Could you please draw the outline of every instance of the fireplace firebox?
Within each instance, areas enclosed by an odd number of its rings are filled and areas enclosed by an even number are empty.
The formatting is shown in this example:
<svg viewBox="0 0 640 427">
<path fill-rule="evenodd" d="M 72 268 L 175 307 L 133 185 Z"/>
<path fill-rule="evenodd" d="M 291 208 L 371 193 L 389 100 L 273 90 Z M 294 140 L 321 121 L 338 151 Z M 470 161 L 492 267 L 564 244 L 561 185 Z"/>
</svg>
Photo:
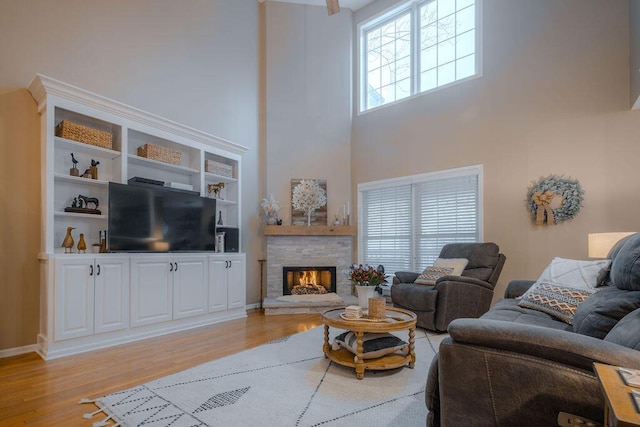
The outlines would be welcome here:
<svg viewBox="0 0 640 427">
<path fill-rule="evenodd" d="M 336 267 L 283 267 L 283 295 L 300 295 L 336 293 Z"/>
</svg>

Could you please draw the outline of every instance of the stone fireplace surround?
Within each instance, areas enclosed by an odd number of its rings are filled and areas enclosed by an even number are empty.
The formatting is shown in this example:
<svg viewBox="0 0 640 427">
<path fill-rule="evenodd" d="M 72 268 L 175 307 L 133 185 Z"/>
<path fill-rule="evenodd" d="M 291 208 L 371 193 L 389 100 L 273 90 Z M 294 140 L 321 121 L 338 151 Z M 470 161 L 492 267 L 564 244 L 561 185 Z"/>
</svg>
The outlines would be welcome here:
<svg viewBox="0 0 640 427">
<path fill-rule="evenodd" d="M 266 270 L 267 279 L 266 288 L 266 297 L 262 303 L 266 314 L 286 314 L 320 312 L 333 307 L 344 306 L 357 302 L 357 298 L 351 294 L 351 284 L 344 272 L 348 269 L 352 262 L 353 241 L 355 234 L 355 227 L 349 226 L 265 226 L 265 232 L 267 243 Z M 336 266 L 336 294 L 343 298 L 341 302 L 295 301 L 278 301 L 278 297 L 283 297 L 283 266 L 296 267 L 313 267 Z"/>
</svg>

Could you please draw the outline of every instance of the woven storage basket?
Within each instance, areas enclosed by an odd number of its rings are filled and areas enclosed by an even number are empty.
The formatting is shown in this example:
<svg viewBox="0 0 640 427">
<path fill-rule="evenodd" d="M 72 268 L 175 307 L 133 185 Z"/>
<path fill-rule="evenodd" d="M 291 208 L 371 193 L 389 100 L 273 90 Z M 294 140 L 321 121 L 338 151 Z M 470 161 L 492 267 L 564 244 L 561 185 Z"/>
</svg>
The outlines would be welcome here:
<svg viewBox="0 0 640 427">
<path fill-rule="evenodd" d="M 374 297 L 369 299 L 368 316 L 369 318 L 378 320 L 386 318 L 386 299 L 379 297 Z"/>
<path fill-rule="evenodd" d="M 112 149 L 113 145 L 111 132 L 103 131 L 95 129 L 75 123 L 63 119 L 56 127 L 55 132 L 56 136 L 71 140 L 109 149 Z"/>
<path fill-rule="evenodd" d="M 231 178 L 233 177 L 233 166 L 229 165 L 219 162 L 211 160 L 205 160 L 205 171 L 211 173 Z"/>
<path fill-rule="evenodd" d="M 137 151 L 138 156 L 142 157 L 167 163 L 179 165 L 181 162 L 181 153 L 177 151 L 171 150 L 164 147 L 158 146 L 150 143 L 146 143 L 138 148 Z"/>
</svg>

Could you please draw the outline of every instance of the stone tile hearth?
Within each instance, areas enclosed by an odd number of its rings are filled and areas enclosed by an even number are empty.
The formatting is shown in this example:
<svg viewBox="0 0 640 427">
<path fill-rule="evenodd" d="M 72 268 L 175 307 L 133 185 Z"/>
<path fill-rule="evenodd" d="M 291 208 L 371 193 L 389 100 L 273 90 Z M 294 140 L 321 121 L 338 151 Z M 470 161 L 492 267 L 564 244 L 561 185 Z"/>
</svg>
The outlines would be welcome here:
<svg viewBox="0 0 640 427">
<path fill-rule="evenodd" d="M 266 297 L 262 303 L 266 314 L 287 314 L 320 312 L 332 307 L 345 306 L 357 302 L 357 298 L 351 295 L 351 284 L 345 273 L 352 263 L 353 236 L 355 232 L 353 227 L 341 227 L 267 226 L 267 255 L 266 259 L 267 275 Z M 343 298 L 341 302 L 331 301 L 324 301 L 320 302 L 313 298 L 308 301 L 299 298 L 294 301 L 279 301 L 278 298 L 283 296 L 283 268 L 284 267 L 311 267 L 336 266 L 336 294 Z M 313 234 L 315 230 L 319 234 Z"/>
</svg>

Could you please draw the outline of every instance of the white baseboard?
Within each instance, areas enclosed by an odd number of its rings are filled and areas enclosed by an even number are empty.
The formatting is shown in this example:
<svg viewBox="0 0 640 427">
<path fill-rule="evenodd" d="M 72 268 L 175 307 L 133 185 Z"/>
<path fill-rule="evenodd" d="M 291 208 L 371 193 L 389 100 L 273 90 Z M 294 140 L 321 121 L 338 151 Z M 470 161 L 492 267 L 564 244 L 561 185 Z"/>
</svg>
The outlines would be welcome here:
<svg viewBox="0 0 640 427">
<path fill-rule="evenodd" d="M 0 359 L 3 358 L 19 355 L 34 352 L 36 352 L 37 348 L 37 344 L 30 345 L 8 349 L 0 350 Z"/>
</svg>

